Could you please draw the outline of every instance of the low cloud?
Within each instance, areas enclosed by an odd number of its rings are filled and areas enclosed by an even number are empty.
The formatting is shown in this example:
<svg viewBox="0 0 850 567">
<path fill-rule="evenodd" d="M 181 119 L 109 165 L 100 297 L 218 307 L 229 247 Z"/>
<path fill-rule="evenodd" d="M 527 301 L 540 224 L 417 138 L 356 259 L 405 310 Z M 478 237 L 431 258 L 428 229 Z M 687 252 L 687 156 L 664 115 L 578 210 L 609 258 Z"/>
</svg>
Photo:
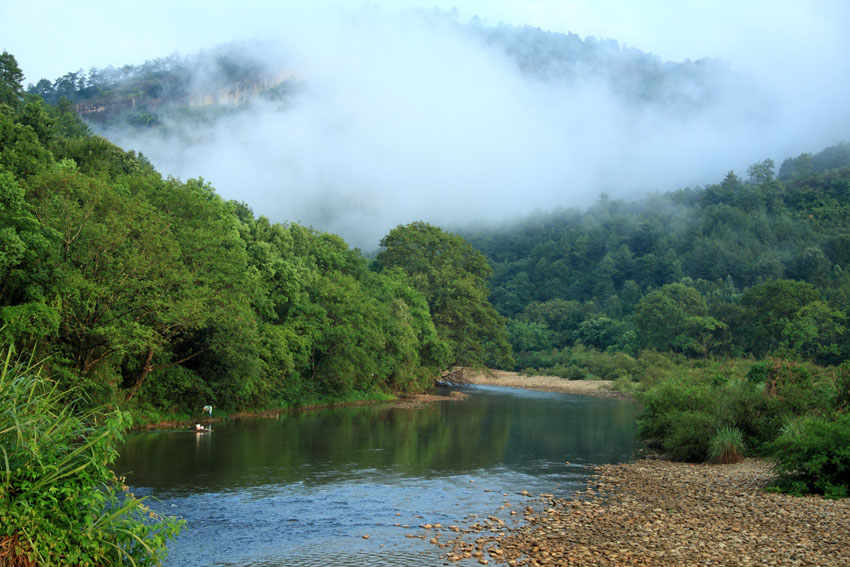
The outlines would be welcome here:
<svg viewBox="0 0 850 567">
<path fill-rule="evenodd" d="M 813 99 L 826 74 L 815 68 L 788 70 L 807 81 L 795 87 L 793 77 L 766 77 L 735 71 L 733 62 L 708 61 L 694 66 L 693 97 L 680 89 L 666 101 L 664 88 L 645 101 L 633 92 L 623 92 L 618 77 L 590 72 L 567 80 L 530 71 L 490 38 L 496 27 L 458 22 L 456 18 L 440 12 L 396 12 L 368 8 L 315 20 L 282 22 L 272 50 L 266 47 L 256 55 L 270 59 L 269 66 L 294 71 L 304 86 L 299 95 L 286 104 L 256 99 L 246 108 L 193 131 L 191 144 L 182 135 L 167 138 L 112 131 L 108 135 L 124 146 L 144 152 L 162 172 L 184 178 L 203 176 L 226 198 L 248 202 L 255 212 L 279 222 L 294 221 L 339 234 L 352 244 L 371 251 L 391 227 L 420 219 L 447 227 L 483 220 L 501 222 L 537 210 L 589 205 L 603 192 L 615 197 L 636 198 L 648 192 L 718 182 L 730 168 L 742 173 L 749 164 L 766 158 L 781 159 L 846 139 L 850 117 L 845 101 L 850 87 L 841 84 Z"/>
</svg>

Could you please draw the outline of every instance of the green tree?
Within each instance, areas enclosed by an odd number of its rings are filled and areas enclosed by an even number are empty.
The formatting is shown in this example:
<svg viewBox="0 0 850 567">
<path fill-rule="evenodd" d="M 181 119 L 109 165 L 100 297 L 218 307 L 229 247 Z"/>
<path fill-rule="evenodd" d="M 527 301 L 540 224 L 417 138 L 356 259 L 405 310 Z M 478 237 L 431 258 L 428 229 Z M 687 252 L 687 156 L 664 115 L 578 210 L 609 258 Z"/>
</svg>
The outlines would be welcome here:
<svg viewBox="0 0 850 567">
<path fill-rule="evenodd" d="M 745 310 L 745 317 L 751 349 L 758 357 L 774 351 L 783 346 L 788 346 L 785 333 L 797 314 L 802 308 L 818 299 L 818 292 L 810 283 L 784 279 L 776 279 L 751 287 L 743 293 L 741 303 Z"/>
<path fill-rule="evenodd" d="M 102 363 L 115 362 L 114 357 L 137 353 L 156 336 L 151 324 L 152 313 L 180 311 L 182 303 L 172 294 L 180 277 L 179 252 L 170 236 L 166 220 L 144 201 L 116 190 L 101 178 L 92 178 L 80 173 L 74 162 L 65 160 L 32 179 L 28 195 L 38 220 L 57 234 L 51 288 L 58 295 L 61 350 L 76 372 L 86 376 Z"/>
<path fill-rule="evenodd" d="M 52 295 L 48 287 L 53 264 L 49 253 L 54 234 L 43 226 L 32 214 L 25 200 L 25 193 L 10 173 L 0 171 L 0 334 L 5 344 L 15 344 L 24 351 L 32 349 L 39 340 L 55 334 L 58 328 L 58 314 L 51 302 Z"/>
<path fill-rule="evenodd" d="M 775 174 L 774 176 L 775 165 L 772 159 L 766 159 L 750 166 L 747 171 L 750 181 L 754 184 L 760 186 L 766 185 L 774 180 Z"/>
<path fill-rule="evenodd" d="M 375 259 L 376 268 L 383 269 L 398 267 L 407 273 L 413 286 L 423 294 L 428 302 L 434 324 L 440 338 L 450 346 L 451 362 L 458 365 L 481 365 L 491 361 L 512 366 L 512 361 L 505 321 L 489 303 L 487 280 L 493 273 L 483 256 L 459 236 L 450 234 L 424 222 L 416 222 L 405 226 L 398 226 L 381 240 L 381 248 Z"/>
<path fill-rule="evenodd" d="M 16 108 L 20 105 L 23 94 L 22 81 L 24 76 L 14 56 L 4 50 L 0 57 L 0 105 L 6 105 L 11 108 Z"/>
<path fill-rule="evenodd" d="M 508 321 L 508 330 L 511 344 L 514 352 L 527 352 L 532 351 L 547 350 L 552 348 L 551 333 L 545 324 L 529 322 L 513 319 Z"/>
<path fill-rule="evenodd" d="M 171 292 L 171 297 L 161 293 L 156 304 L 160 309 L 149 311 L 147 326 L 151 333 L 147 342 L 142 345 L 140 363 L 132 366 L 137 374 L 132 383 L 130 396 L 151 373 L 182 365 L 194 371 L 215 388 L 223 406 L 249 403 L 261 377 L 257 355 L 258 341 L 256 316 L 251 305 L 251 296 L 257 289 L 256 272 L 249 270 L 245 243 L 240 234 L 234 204 L 226 202 L 216 194 L 214 188 L 202 179 L 182 181 L 171 179 L 164 183 L 154 174 L 130 176 L 129 181 L 136 181 L 131 190 L 154 206 L 169 224 L 170 242 L 178 259 L 169 263 L 176 271 L 164 277 L 172 279 L 165 289 Z"/>
<path fill-rule="evenodd" d="M 841 364 L 847 348 L 843 348 L 847 341 L 846 327 L 844 323 L 847 318 L 845 314 L 832 308 L 825 302 L 817 300 L 804 305 L 797 311 L 782 330 L 782 347 L 790 349 L 807 359 L 816 361 L 822 364 Z"/>
<path fill-rule="evenodd" d="M 646 295 L 640 300 L 635 313 L 635 323 L 644 346 L 661 350 L 671 350 L 688 354 L 705 354 L 710 342 L 709 337 L 726 326 L 709 316 L 707 303 L 698 290 L 681 283 L 666 285 Z"/>
</svg>

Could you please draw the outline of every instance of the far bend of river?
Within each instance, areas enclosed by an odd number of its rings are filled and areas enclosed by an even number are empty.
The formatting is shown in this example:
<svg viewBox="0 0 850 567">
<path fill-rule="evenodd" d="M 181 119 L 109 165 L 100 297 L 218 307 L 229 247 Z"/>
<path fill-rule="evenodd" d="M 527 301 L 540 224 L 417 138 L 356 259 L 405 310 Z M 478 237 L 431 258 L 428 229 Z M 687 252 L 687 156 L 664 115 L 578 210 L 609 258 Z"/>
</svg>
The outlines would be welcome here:
<svg viewBox="0 0 850 567">
<path fill-rule="evenodd" d="M 440 565 L 441 548 L 405 534 L 427 535 L 421 523 L 467 526 L 470 514 L 508 516 L 508 511 L 525 507 L 520 490 L 566 497 L 583 488 L 591 465 L 628 461 L 635 451 L 636 404 L 631 401 L 492 387 L 463 387 L 469 399 L 428 404 L 415 408 L 394 408 L 387 406 L 353 406 L 282 415 L 278 418 L 235 420 L 214 424 L 212 434 L 181 431 L 136 433 L 129 435 L 115 467 L 137 495 L 153 495 L 152 509 L 185 518 L 189 524 L 171 545 L 166 567 L 390 566 Z M 512 506 L 499 511 L 507 501 Z"/>
</svg>

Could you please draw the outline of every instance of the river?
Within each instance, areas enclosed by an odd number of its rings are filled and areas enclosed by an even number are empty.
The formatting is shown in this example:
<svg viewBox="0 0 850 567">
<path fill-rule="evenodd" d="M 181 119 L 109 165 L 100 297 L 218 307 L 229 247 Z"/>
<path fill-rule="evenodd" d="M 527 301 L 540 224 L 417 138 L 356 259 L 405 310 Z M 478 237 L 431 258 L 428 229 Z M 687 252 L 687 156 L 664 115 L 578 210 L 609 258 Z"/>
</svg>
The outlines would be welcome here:
<svg viewBox="0 0 850 567">
<path fill-rule="evenodd" d="M 166 567 L 226 566 L 230 567 L 439 565 L 440 549 L 415 536 L 427 535 L 420 524 L 467 525 L 470 514 L 509 516 L 509 510 L 522 510 L 521 490 L 566 496 L 583 487 L 589 471 L 587 465 L 626 461 L 634 454 L 637 405 L 631 401 L 492 387 L 463 387 L 467 400 L 428 404 L 418 407 L 354 406 L 285 414 L 277 418 L 230 420 L 214 425 L 212 434 L 170 430 L 129 434 L 115 467 L 137 495 L 152 495 L 152 509 L 187 519 L 188 525 L 171 545 Z"/>
</svg>

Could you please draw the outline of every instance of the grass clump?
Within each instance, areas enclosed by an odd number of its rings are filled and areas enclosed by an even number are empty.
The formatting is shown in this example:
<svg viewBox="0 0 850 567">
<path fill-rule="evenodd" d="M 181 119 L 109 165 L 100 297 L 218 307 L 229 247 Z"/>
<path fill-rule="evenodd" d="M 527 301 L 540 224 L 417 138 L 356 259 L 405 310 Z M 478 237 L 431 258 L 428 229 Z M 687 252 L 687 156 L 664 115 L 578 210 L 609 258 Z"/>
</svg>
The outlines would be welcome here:
<svg viewBox="0 0 850 567">
<path fill-rule="evenodd" d="M 710 442 L 709 457 L 712 462 L 719 464 L 730 464 L 740 462 L 743 458 L 744 449 L 743 436 L 742 432 L 736 427 L 728 426 L 724 426 L 719 429 L 712 438 Z"/>
<path fill-rule="evenodd" d="M 117 565 L 151 566 L 160 564 L 165 555 L 167 540 L 177 535 L 184 522 L 174 518 L 159 516 L 131 494 L 123 483 L 108 467 L 118 455 L 115 448 L 130 420 L 125 413 L 98 409 L 80 413 L 79 401 L 42 376 L 40 366 L 32 361 L 14 362 L 8 350 L 0 365 L 0 565 L 49 567 L 53 566 L 106 567 Z"/>
</svg>

